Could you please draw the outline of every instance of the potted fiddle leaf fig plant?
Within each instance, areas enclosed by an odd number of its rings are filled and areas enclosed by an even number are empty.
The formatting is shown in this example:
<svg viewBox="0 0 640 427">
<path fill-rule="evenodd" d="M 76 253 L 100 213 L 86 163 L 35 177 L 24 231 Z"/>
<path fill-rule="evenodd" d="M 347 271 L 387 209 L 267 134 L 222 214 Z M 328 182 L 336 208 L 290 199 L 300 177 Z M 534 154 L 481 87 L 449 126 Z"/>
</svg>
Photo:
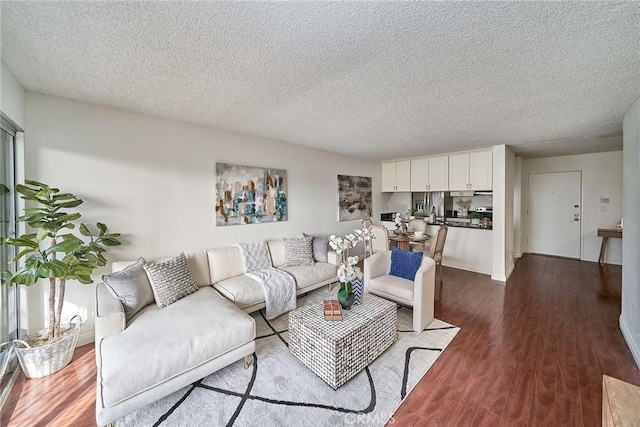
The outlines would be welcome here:
<svg viewBox="0 0 640 427">
<path fill-rule="evenodd" d="M 84 201 L 69 193 L 61 193 L 59 189 L 51 187 L 38 181 L 26 180 L 25 185 L 19 184 L 14 188 L 27 203 L 24 214 L 17 219 L 25 223 L 35 232 L 22 235 L 16 238 L 5 238 L 3 243 L 17 247 L 19 251 L 12 262 L 23 261 L 15 273 L 5 270 L 0 271 L 0 275 L 3 283 L 32 286 L 41 278 L 49 281 L 49 295 L 48 300 L 49 322 L 47 328 L 28 336 L 24 341 L 17 341 L 14 348 L 26 377 L 32 378 L 42 377 L 60 370 L 70 362 L 72 357 L 82 321 L 65 325 L 61 325 L 61 319 L 67 281 L 77 281 L 83 284 L 92 284 L 91 275 L 95 268 L 106 265 L 107 261 L 104 256 L 107 247 L 120 245 L 119 233 L 110 233 L 103 223 L 96 223 L 97 234 L 93 233 L 86 224 L 81 223 L 77 229 L 79 236 L 70 231 L 76 229 L 76 223 L 81 217 L 80 213 L 66 211 L 81 205 Z"/>
</svg>

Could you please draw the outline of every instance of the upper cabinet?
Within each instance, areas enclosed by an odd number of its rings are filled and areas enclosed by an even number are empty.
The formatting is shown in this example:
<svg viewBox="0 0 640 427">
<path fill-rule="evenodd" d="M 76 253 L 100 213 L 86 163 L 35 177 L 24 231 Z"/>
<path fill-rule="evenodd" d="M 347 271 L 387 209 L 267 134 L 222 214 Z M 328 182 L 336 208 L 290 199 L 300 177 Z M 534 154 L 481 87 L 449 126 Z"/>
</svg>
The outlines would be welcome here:
<svg viewBox="0 0 640 427">
<path fill-rule="evenodd" d="M 419 192 L 424 191 L 447 191 L 449 184 L 449 177 L 448 173 L 449 165 L 449 161 L 448 156 L 436 156 L 432 157 L 411 160 L 411 191 Z"/>
<path fill-rule="evenodd" d="M 476 151 L 449 155 L 449 190 L 454 191 L 479 190 L 492 190 L 492 159 L 493 157 L 492 150 Z"/>
<path fill-rule="evenodd" d="M 458 154 L 449 155 L 449 191 L 462 191 L 469 190 L 469 153 L 462 153 Z"/>
<path fill-rule="evenodd" d="M 383 192 L 407 192 L 411 191 L 411 161 L 407 160 L 408 161 L 388 162 L 382 163 L 381 188 Z"/>
<path fill-rule="evenodd" d="M 492 168 L 493 154 L 492 150 L 485 150 L 481 151 L 470 152 L 470 165 L 469 167 L 471 190 L 492 190 Z"/>
<path fill-rule="evenodd" d="M 382 172 L 381 187 L 383 192 L 410 192 L 488 190 L 492 190 L 492 171 L 493 153 L 492 149 L 483 150 L 420 158 L 411 160 L 382 163 Z"/>
</svg>

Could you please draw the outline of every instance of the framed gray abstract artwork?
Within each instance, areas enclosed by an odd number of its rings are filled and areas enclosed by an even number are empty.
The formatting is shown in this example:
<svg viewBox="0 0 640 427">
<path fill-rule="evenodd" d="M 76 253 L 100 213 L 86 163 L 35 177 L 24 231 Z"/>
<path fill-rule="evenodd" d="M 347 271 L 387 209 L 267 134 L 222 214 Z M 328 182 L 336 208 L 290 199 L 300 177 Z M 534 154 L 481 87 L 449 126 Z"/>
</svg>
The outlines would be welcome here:
<svg viewBox="0 0 640 427">
<path fill-rule="evenodd" d="M 339 221 L 347 221 L 368 218 L 372 216 L 372 177 L 366 177 L 343 175 L 338 175 L 338 201 Z"/>
</svg>

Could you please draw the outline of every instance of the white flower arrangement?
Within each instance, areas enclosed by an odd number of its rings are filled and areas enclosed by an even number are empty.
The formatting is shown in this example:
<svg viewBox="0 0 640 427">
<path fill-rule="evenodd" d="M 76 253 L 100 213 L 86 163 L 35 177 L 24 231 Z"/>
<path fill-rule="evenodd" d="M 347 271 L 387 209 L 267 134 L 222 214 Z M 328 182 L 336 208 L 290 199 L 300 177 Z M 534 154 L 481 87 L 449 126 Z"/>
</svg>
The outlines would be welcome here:
<svg viewBox="0 0 640 427">
<path fill-rule="evenodd" d="M 359 256 L 349 256 L 349 250 L 354 247 L 360 242 L 370 242 L 374 237 L 370 229 L 364 228 L 354 230 L 353 233 L 347 234 L 344 238 L 333 235 L 329 236 L 329 245 L 337 254 L 341 255 L 342 261 L 338 268 L 337 275 L 340 282 L 344 283 L 348 282 L 354 278 L 362 278 L 362 272 L 356 265 L 359 261 Z"/>
<path fill-rule="evenodd" d="M 402 226 L 403 222 L 402 218 L 399 212 L 397 212 L 394 219 L 396 227 L 399 228 Z"/>
<path fill-rule="evenodd" d="M 337 276 L 341 283 L 351 282 L 350 281 L 355 278 L 362 278 L 362 273 L 360 269 L 356 265 L 359 260 L 359 256 L 351 256 L 353 257 L 348 257 L 346 262 L 341 263 L 337 271 Z"/>
</svg>

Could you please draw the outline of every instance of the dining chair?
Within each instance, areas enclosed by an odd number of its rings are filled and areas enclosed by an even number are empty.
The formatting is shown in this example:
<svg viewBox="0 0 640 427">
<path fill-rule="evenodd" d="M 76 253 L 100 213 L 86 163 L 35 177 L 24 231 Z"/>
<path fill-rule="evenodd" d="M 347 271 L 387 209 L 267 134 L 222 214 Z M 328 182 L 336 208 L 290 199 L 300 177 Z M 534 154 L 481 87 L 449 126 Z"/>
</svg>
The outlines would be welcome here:
<svg viewBox="0 0 640 427">
<path fill-rule="evenodd" d="M 443 252 L 448 231 L 448 227 L 445 223 L 439 227 L 435 240 L 432 244 L 432 251 L 429 256 L 436 262 L 436 266 L 439 270 L 440 279 L 440 283 L 444 282 L 443 281 L 442 270 L 442 266 Z"/>
<path fill-rule="evenodd" d="M 364 243 L 364 258 L 365 258 L 373 254 L 370 241 Z M 361 223 L 362 229 L 370 229 L 373 224 L 373 222 L 371 218 L 364 218 Z"/>
<path fill-rule="evenodd" d="M 414 219 L 409 222 L 408 226 L 409 232 L 421 231 L 426 234 L 427 227 L 427 223 L 422 219 Z M 419 242 L 409 242 L 409 250 L 415 252 L 426 252 L 427 240 Z"/>
<path fill-rule="evenodd" d="M 389 237 L 387 228 L 383 226 L 377 225 L 372 225 L 370 228 L 373 237 L 369 243 L 370 253 L 374 254 L 381 251 L 389 251 Z"/>
</svg>

